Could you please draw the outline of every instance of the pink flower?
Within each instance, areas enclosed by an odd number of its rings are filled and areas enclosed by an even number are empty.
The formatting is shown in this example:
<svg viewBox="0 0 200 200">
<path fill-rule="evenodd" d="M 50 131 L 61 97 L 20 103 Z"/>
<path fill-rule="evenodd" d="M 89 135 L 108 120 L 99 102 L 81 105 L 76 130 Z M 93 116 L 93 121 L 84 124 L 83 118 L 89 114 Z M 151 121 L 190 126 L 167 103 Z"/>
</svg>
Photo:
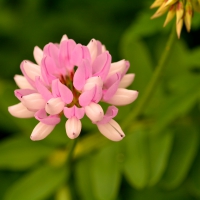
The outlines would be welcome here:
<svg viewBox="0 0 200 200">
<path fill-rule="evenodd" d="M 100 132 L 109 139 L 115 141 L 121 140 L 125 135 L 117 122 L 112 119 L 117 115 L 118 110 L 115 106 L 127 105 L 131 103 L 139 96 L 137 91 L 125 89 L 131 84 L 134 78 L 134 74 L 129 74 L 125 75 L 128 70 L 130 65 L 128 61 L 122 60 L 111 64 L 111 55 L 99 41 L 92 39 L 87 46 L 76 44 L 74 40 L 70 39 L 65 34 L 59 44 L 48 43 L 42 50 L 36 46 L 33 53 L 37 64 L 31 62 L 26 60 L 22 62 L 20 67 L 23 75 L 15 75 L 14 80 L 20 89 L 15 90 L 15 95 L 21 102 L 8 108 L 9 112 L 14 116 L 20 118 L 24 118 L 35 117 L 39 122 L 32 132 L 31 137 L 32 140 L 39 140 L 43 139 L 50 134 L 55 127 L 60 122 L 60 118 L 63 113 L 68 120 L 66 122 L 66 132 L 69 138 L 73 139 L 79 136 L 82 127 L 81 120 L 85 115 L 90 119 L 92 123 L 96 124 Z M 99 102 L 101 101 L 111 104 L 105 114 Z"/>
</svg>

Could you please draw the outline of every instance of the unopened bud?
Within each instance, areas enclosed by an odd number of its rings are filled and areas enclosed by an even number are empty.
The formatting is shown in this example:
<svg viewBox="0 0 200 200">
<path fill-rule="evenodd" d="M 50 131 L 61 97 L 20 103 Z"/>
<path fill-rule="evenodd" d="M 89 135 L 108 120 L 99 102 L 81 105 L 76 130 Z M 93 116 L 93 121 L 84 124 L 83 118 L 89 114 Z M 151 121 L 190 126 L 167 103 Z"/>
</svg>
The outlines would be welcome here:
<svg viewBox="0 0 200 200">
<path fill-rule="evenodd" d="M 170 8 L 165 21 L 163 27 L 164 27 L 172 20 L 175 15 L 176 11 L 176 9 L 175 5 L 172 5 Z"/>
<path fill-rule="evenodd" d="M 176 25 L 176 30 L 178 38 L 180 38 L 181 32 L 183 25 L 183 19 L 180 19 L 178 23 Z"/>
<path fill-rule="evenodd" d="M 183 18 L 184 12 L 184 8 L 182 0 L 180 0 L 176 5 L 176 23 L 178 24 L 181 19 Z"/>
<path fill-rule="evenodd" d="M 192 16 L 193 14 L 192 5 L 190 1 L 187 1 L 186 5 L 185 6 L 185 11 L 184 20 L 186 27 L 187 31 L 190 32 L 191 26 Z"/>
<path fill-rule="evenodd" d="M 155 0 L 154 2 L 150 7 L 151 9 L 157 7 L 161 6 L 164 1 L 165 0 Z"/>
<path fill-rule="evenodd" d="M 168 6 L 164 6 L 166 5 L 166 0 L 162 3 L 162 4 L 158 9 L 156 12 L 151 18 L 152 19 L 159 17 L 165 13 L 168 9 Z"/>
</svg>

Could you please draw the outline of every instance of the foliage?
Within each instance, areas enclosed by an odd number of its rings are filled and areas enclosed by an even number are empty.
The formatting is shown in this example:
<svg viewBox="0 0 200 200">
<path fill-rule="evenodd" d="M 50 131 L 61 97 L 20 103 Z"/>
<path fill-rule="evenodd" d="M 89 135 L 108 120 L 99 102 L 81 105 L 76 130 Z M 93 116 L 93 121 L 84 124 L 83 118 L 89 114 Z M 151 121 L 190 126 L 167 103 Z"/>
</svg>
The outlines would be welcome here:
<svg viewBox="0 0 200 200">
<path fill-rule="evenodd" d="M 0 152 L 0 200 L 49 200 L 54 199 L 59 200 L 72 199 L 95 200 L 144 200 L 148 199 L 161 200 L 187 200 L 200 199 L 200 145 L 199 141 L 200 125 L 200 92 L 199 88 L 200 82 L 200 49 L 198 40 L 200 16 L 197 12 L 194 18 L 194 30 L 188 35 L 184 29 L 180 40 L 176 39 L 173 44 L 160 79 L 138 118 L 131 121 L 124 129 L 126 136 L 122 142 L 116 143 L 106 140 L 85 118 L 83 131 L 75 149 L 72 162 L 68 164 L 67 159 L 71 142 L 66 136 L 64 128 L 65 119 L 63 118 L 61 123 L 44 141 L 34 142 L 30 141 L 29 136 L 37 122 L 31 119 L 17 119 L 9 115 L 7 107 L 17 102 L 12 92 L 16 87 L 12 78 L 16 73 L 20 73 L 19 68 L 20 62 L 25 59 L 33 60 L 32 51 L 35 45 L 42 47 L 50 41 L 57 42 L 64 33 L 78 42 L 86 44 L 92 37 L 101 40 L 113 56 L 113 61 L 124 58 L 130 61 L 131 67 L 129 71 L 136 74 L 136 78 L 130 88 L 139 90 L 139 99 L 131 105 L 119 108 L 119 114 L 116 120 L 121 124 L 133 115 L 151 79 L 160 58 L 164 50 L 167 39 L 172 28 L 172 22 L 164 30 L 162 26 L 163 18 L 150 21 L 151 12 L 148 8 L 153 2 L 149 0 L 141 1 L 127 0 L 126 2 L 119 0 L 93 2 L 89 0 L 74 2 L 70 0 L 49 1 L 1 0 L 0 25 L 1 29 L 0 36 L 0 61 L 2 68 L 0 76 L 0 125 L 1 131 Z"/>
</svg>

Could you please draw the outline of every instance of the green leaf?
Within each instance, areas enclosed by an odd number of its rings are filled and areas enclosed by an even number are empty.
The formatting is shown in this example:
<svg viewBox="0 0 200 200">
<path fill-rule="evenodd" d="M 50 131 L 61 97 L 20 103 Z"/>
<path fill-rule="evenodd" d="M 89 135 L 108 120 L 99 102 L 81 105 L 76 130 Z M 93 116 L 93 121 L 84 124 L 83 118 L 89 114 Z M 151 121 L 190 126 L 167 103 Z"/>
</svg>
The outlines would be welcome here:
<svg viewBox="0 0 200 200">
<path fill-rule="evenodd" d="M 124 172 L 127 179 L 133 187 L 135 187 L 138 189 L 144 188 L 147 185 L 148 181 L 149 172 L 148 153 L 148 136 L 146 132 L 142 130 L 138 130 L 133 133 L 129 135 L 123 140 L 124 144 L 125 151 L 125 155 Z"/>
<path fill-rule="evenodd" d="M 195 103 L 199 97 L 199 89 L 200 79 L 198 75 L 184 74 L 186 75 L 177 77 L 173 84 L 174 87 L 176 87 L 175 92 L 173 95 L 169 95 L 169 97 L 166 96 L 166 99 L 159 105 L 159 109 L 155 110 L 154 109 L 154 114 L 156 114 L 156 122 L 154 128 L 153 128 L 155 132 L 159 132 L 176 118 L 184 115 L 190 110 Z M 180 84 L 183 88 L 182 90 L 182 87 L 179 91 Z"/>
<path fill-rule="evenodd" d="M 178 127 L 175 133 L 175 138 L 173 147 L 170 158 L 169 160 L 167 169 L 161 181 L 161 185 L 169 189 L 175 188 L 179 186 L 185 178 L 186 177 L 191 166 L 196 155 L 199 143 L 199 135 L 196 129 L 191 126 L 183 126 L 179 128 Z"/>
<path fill-rule="evenodd" d="M 0 143 L 0 168 L 15 170 L 23 170 L 31 167 L 37 163 L 41 160 L 49 156 L 53 149 L 47 146 L 42 145 L 36 142 L 31 141 L 29 138 L 15 137 L 16 138 L 11 138 L 4 140 Z"/>
<path fill-rule="evenodd" d="M 91 161 L 90 157 L 86 157 L 85 159 L 81 159 L 76 165 L 75 168 L 75 181 L 77 188 L 79 192 L 80 197 L 79 198 L 84 200 L 95 199 L 94 197 L 93 190 L 91 188 L 93 187 L 92 184 L 90 169 L 91 167 Z"/>
<path fill-rule="evenodd" d="M 165 170 L 168 162 L 170 152 L 172 147 L 173 137 L 172 133 L 168 131 L 169 132 L 163 132 L 163 133 L 158 135 L 152 134 L 149 137 L 149 153 L 150 171 L 150 177 L 149 184 L 150 186 L 154 185 L 159 181 Z"/>
<path fill-rule="evenodd" d="M 67 178 L 68 176 L 68 172 L 66 168 L 65 167 L 61 168 L 54 168 L 50 166 L 45 165 L 43 166 L 38 168 L 33 171 L 28 173 L 21 178 L 8 188 L 7 192 L 6 192 L 4 200 L 11 200 L 15 199 L 26 200 L 43 200 L 47 197 L 54 193 L 58 188 L 58 187 L 62 185 Z"/>
<path fill-rule="evenodd" d="M 121 178 L 120 167 L 120 166 L 117 159 L 118 151 L 118 144 L 116 143 L 106 147 L 96 154 L 93 159 L 91 165 L 91 171 L 93 188 L 96 199 L 101 200 L 111 200 L 116 199 L 117 196 Z"/>
</svg>

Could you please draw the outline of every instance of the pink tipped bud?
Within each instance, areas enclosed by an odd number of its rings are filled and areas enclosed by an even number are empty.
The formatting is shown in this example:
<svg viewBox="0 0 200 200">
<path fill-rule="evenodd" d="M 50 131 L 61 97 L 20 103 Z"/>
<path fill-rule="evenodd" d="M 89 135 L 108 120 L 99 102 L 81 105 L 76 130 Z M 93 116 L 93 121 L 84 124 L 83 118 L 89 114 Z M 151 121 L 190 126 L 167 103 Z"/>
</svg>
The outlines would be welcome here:
<svg viewBox="0 0 200 200">
<path fill-rule="evenodd" d="M 111 119 L 107 124 L 97 124 L 97 126 L 99 130 L 104 136 L 113 141 L 118 141 L 122 140 L 125 136 L 125 135 L 121 128 L 117 122 L 115 120 Z"/>
<path fill-rule="evenodd" d="M 113 105 L 117 106 L 121 106 L 129 104 L 136 100 L 138 96 L 138 91 L 125 89 L 123 88 L 118 88 L 118 89 L 111 99 L 110 99 L 107 101 L 106 102 Z"/>
<path fill-rule="evenodd" d="M 94 76 L 96 77 L 92 77 L 88 79 L 87 80 L 84 86 L 83 91 L 90 90 L 95 87 L 95 85 L 102 87 L 103 86 L 103 82 L 100 76 Z"/>
<path fill-rule="evenodd" d="M 90 52 L 91 58 L 93 63 L 94 59 L 95 60 L 98 55 L 98 44 L 96 40 L 94 39 L 92 39 L 88 44 L 87 46 Z"/>
<path fill-rule="evenodd" d="M 24 61 L 23 63 L 23 67 L 25 72 L 30 79 L 34 81 L 35 81 L 35 77 L 37 76 L 41 76 L 41 71 L 40 66 L 39 66 L 28 61 Z"/>
<path fill-rule="evenodd" d="M 16 75 L 15 74 L 14 79 L 16 83 L 20 89 L 34 89 L 27 80 L 24 76 L 20 75 Z"/>
<path fill-rule="evenodd" d="M 112 75 L 118 73 L 123 74 L 123 73 L 125 70 L 127 66 L 127 61 L 125 60 L 120 60 L 120 61 L 113 63 L 111 63 L 111 66 L 108 74 L 107 77 L 108 78 Z"/>
<path fill-rule="evenodd" d="M 30 118 L 34 116 L 35 112 L 29 111 L 22 103 L 18 103 L 18 104 L 8 107 L 8 109 L 9 113 L 15 117 L 20 118 Z"/>
<path fill-rule="evenodd" d="M 38 65 L 41 65 L 41 61 L 43 57 L 43 51 L 37 46 L 35 46 L 33 53 L 35 61 L 36 61 Z"/>
<path fill-rule="evenodd" d="M 64 34 L 61 39 L 60 43 L 66 40 L 68 40 L 68 38 L 66 34 Z"/>
<path fill-rule="evenodd" d="M 128 74 L 124 75 L 124 76 L 121 80 L 119 86 L 119 88 L 125 88 L 131 85 L 135 77 L 135 74 Z"/>
<path fill-rule="evenodd" d="M 43 98 L 41 94 L 37 93 L 33 93 L 22 97 L 22 100 L 21 100 L 24 106 L 28 108 L 29 110 L 36 111 L 41 109 L 45 107 L 45 105 L 46 101 Z"/>
<path fill-rule="evenodd" d="M 45 109 L 48 114 L 53 115 L 59 114 L 64 108 L 65 104 L 61 99 L 60 97 L 56 98 L 51 98 L 46 104 Z"/>
<path fill-rule="evenodd" d="M 48 125 L 41 122 L 39 122 L 35 127 L 33 130 L 30 139 L 31 137 L 31 140 L 35 141 L 44 139 L 45 138 L 52 132 L 55 126 L 56 125 Z"/>
<path fill-rule="evenodd" d="M 66 129 L 66 132 L 68 136 L 70 139 L 74 139 L 78 137 L 81 131 L 82 125 L 80 120 L 75 117 L 71 117 L 73 118 L 68 119 L 65 125 Z"/>
<path fill-rule="evenodd" d="M 102 120 L 103 116 L 104 116 L 104 112 L 101 106 L 98 104 L 92 102 L 87 106 L 85 108 L 85 113 L 90 120 L 95 123 Z"/>
</svg>

